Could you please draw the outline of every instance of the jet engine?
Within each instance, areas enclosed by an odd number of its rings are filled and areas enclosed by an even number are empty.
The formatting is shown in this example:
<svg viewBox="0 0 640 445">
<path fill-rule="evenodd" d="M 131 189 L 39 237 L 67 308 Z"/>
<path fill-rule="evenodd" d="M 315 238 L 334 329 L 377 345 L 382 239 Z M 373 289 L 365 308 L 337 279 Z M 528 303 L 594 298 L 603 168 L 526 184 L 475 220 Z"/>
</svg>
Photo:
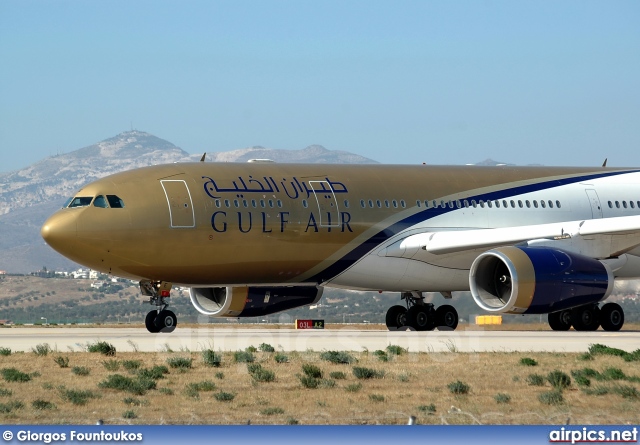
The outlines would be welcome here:
<svg viewBox="0 0 640 445">
<path fill-rule="evenodd" d="M 215 317 L 251 317 L 262 316 L 317 303 L 322 296 L 323 288 L 314 286 L 268 287 L 241 287 L 214 287 L 190 288 L 190 298 L 194 307 L 202 314 Z"/>
<path fill-rule="evenodd" d="M 483 253 L 477 257 L 471 266 L 469 280 L 472 295 L 478 306 L 487 311 L 497 313 L 524 314 L 541 314 L 563 310 L 586 304 L 596 303 L 607 298 L 613 289 L 614 279 L 611 269 L 604 263 L 586 256 L 548 247 L 515 247 L 511 246 L 493 249 Z"/>
</svg>

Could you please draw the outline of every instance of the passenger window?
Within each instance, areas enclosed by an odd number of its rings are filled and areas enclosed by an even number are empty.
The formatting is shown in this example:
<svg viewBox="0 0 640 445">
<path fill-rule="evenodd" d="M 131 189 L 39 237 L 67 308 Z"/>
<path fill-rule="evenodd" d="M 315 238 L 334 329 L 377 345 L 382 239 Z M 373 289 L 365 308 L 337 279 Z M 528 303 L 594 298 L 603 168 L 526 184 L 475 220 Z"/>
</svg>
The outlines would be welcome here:
<svg viewBox="0 0 640 445">
<path fill-rule="evenodd" d="M 348 200 L 344 200 L 344 204 L 345 208 L 349 208 L 349 202 Z"/>
<path fill-rule="evenodd" d="M 370 208 L 373 208 L 373 202 L 372 200 L 368 200 L 368 204 Z"/>
<path fill-rule="evenodd" d="M 421 208 L 419 207 L 421 207 L 421 202 L 422 201 L 418 200 L 416 202 L 417 207 Z"/>
<path fill-rule="evenodd" d="M 216 208 L 220 208 L 221 204 L 220 200 L 218 198 L 217 200 L 216 198 L 215 203 Z"/>
<path fill-rule="evenodd" d="M 613 206 L 612 201 L 608 201 L 608 204 L 609 208 L 613 208 Z"/>
<path fill-rule="evenodd" d="M 406 204 L 404 200 L 401 200 L 400 203 L 402 208 L 405 208 L 406 206 Z"/>
<path fill-rule="evenodd" d="M 381 202 L 380 200 L 376 200 L 376 204 L 378 208 L 381 208 Z"/>
<path fill-rule="evenodd" d="M 481 200 L 479 202 L 481 208 L 484 208 L 484 202 L 485 201 Z"/>
<path fill-rule="evenodd" d="M 487 201 L 487 204 L 488 208 L 492 208 L 492 203 L 491 201 Z"/>
<path fill-rule="evenodd" d="M 385 200 L 384 203 L 385 203 L 385 207 L 388 208 L 390 207 L 390 205 L 388 200 Z"/>
<path fill-rule="evenodd" d="M 627 203 L 626 201 L 622 201 L 622 204 L 625 209 L 627 208 Z"/>
<path fill-rule="evenodd" d="M 398 201 L 394 200 L 392 202 L 393 207 L 396 208 L 397 208 L 397 202 Z"/>
<path fill-rule="evenodd" d="M 533 200 L 533 206 L 536 208 L 538 208 L 538 204 L 537 200 Z"/>
<path fill-rule="evenodd" d="M 465 208 L 468 208 L 469 207 L 469 203 L 468 200 L 464 200 L 463 203 Z"/>
<path fill-rule="evenodd" d="M 530 202 L 531 201 L 527 200 L 525 202 L 527 208 L 530 208 L 531 206 Z"/>
<path fill-rule="evenodd" d="M 256 200 L 252 200 L 251 203 L 253 208 L 256 208 L 257 207 Z"/>
<path fill-rule="evenodd" d="M 542 200 L 541 199 L 540 204 L 542 208 L 546 208 L 546 204 L 544 200 Z"/>
<path fill-rule="evenodd" d="M 561 208 L 561 204 L 559 200 L 556 200 L 556 206 L 557 208 Z"/>
<path fill-rule="evenodd" d="M 515 208 L 515 204 L 514 200 L 511 200 L 510 203 L 511 207 L 514 208 Z"/>
<path fill-rule="evenodd" d="M 630 201 L 629 204 L 632 209 L 634 208 L 634 202 L 632 201 Z"/>
<path fill-rule="evenodd" d="M 69 205 L 70 208 L 79 207 L 83 207 L 88 206 L 92 203 L 93 197 L 75 197 L 71 202 Z"/>
<path fill-rule="evenodd" d="M 477 204 L 475 200 L 472 200 L 471 203 L 474 208 L 477 208 Z"/>
<path fill-rule="evenodd" d="M 227 199 L 225 199 L 224 204 L 225 202 L 225 207 L 229 208 L 230 206 L 230 201 Z"/>
<path fill-rule="evenodd" d="M 433 207 L 436 208 L 438 207 L 438 204 L 436 200 L 433 200 Z"/>
<path fill-rule="evenodd" d="M 308 203 L 307 200 L 303 199 L 302 202 L 303 207 L 306 208 L 308 207 Z"/>
<path fill-rule="evenodd" d="M 265 202 L 262 198 L 260 201 L 260 204 L 263 209 L 264 207 L 265 209 Z"/>
<path fill-rule="evenodd" d="M 620 204 L 619 201 L 615 201 L 615 204 L 616 208 L 620 209 L 618 208 L 620 208 Z"/>
<path fill-rule="evenodd" d="M 271 200 L 268 200 L 268 204 L 270 208 L 273 208 L 274 207 L 273 200 L 269 199 Z"/>
<path fill-rule="evenodd" d="M 548 202 L 549 208 L 553 208 L 553 203 L 550 199 Z"/>
<path fill-rule="evenodd" d="M 429 208 L 429 201 L 427 200 L 424 201 L 425 208 Z"/>
<path fill-rule="evenodd" d="M 520 200 L 518 200 L 518 204 L 519 208 L 523 208 L 523 202 Z"/>
<path fill-rule="evenodd" d="M 365 200 L 360 200 L 361 206 L 363 208 L 365 208 L 366 207 L 365 202 Z"/>
<path fill-rule="evenodd" d="M 102 195 L 100 195 L 96 197 L 93 202 L 94 207 L 104 208 L 108 208 L 107 202 L 104 196 Z"/>
<path fill-rule="evenodd" d="M 456 200 L 456 206 L 458 209 L 461 208 L 462 204 L 461 206 L 461 202 L 460 200 Z"/>
<path fill-rule="evenodd" d="M 277 200 L 277 204 L 278 208 L 282 208 L 282 202 L 281 200 Z"/>
<path fill-rule="evenodd" d="M 234 204 L 237 209 L 239 206 L 239 202 L 236 198 L 236 200 L 234 200 Z"/>
<path fill-rule="evenodd" d="M 508 206 L 507 200 L 503 200 L 502 203 L 504 208 L 507 208 Z"/>
<path fill-rule="evenodd" d="M 246 199 L 245 199 L 241 202 L 243 202 L 243 205 L 245 208 L 248 207 L 248 203 Z"/>
<path fill-rule="evenodd" d="M 107 199 L 110 207 L 113 208 L 124 208 L 125 206 L 123 200 L 118 197 L 119 196 L 113 195 L 107 195 Z"/>
</svg>

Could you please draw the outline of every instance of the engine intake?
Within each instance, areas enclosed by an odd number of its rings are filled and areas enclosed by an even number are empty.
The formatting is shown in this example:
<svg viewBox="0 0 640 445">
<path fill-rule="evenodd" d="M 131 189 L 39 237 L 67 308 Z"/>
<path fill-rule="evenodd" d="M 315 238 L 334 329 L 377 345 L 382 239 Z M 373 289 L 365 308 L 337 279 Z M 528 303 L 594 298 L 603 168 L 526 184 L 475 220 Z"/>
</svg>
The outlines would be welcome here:
<svg viewBox="0 0 640 445">
<path fill-rule="evenodd" d="M 202 314 L 215 317 L 249 317 L 262 316 L 317 303 L 322 296 L 323 288 L 314 286 L 298 286 L 286 287 L 222 287 L 190 288 L 190 297 L 192 305 Z"/>
<path fill-rule="evenodd" d="M 477 305 L 488 312 L 519 314 L 539 314 L 553 312 L 591 303 L 596 303 L 607 298 L 613 289 L 614 279 L 610 268 L 602 262 L 582 255 L 546 247 L 511 247 L 495 248 L 478 256 L 471 266 L 469 280 L 472 295 Z"/>
</svg>

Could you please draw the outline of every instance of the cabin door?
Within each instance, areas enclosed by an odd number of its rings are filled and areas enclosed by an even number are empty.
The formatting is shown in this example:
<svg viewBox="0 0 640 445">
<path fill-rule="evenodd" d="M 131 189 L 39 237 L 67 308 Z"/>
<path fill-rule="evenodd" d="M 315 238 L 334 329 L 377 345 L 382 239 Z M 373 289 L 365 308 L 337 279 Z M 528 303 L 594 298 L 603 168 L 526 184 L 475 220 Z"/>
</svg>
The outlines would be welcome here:
<svg viewBox="0 0 640 445">
<path fill-rule="evenodd" d="M 195 218 L 192 198 L 185 180 L 160 180 L 161 184 L 163 188 L 168 204 L 171 228 L 195 228 Z"/>
<path fill-rule="evenodd" d="M 595 189 L 587 189 L 585 190 L 590 202 L 592 213 L 592 218 L 596 219 L 598 218 L 602 218 L 603 214 L 599 198 Z"/>
<path fill-rule="evenodd" d="M 328 181 L 309 181 L 309 185 L 313 191 L 314 196 L 318 206 L 319 214 L 319 227 L 339 227 L 341 223 L 340 220 L 340 214 L 336 197 L 332 188 Z"/>
</svg>

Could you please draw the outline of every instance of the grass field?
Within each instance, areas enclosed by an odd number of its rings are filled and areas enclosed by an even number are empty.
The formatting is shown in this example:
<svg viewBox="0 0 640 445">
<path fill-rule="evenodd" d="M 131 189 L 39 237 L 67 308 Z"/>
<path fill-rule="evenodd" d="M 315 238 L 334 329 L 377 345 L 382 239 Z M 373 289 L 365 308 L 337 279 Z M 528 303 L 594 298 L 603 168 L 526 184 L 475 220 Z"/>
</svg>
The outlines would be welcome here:
<svg viewBox="0 0 640 445">
<path fill-rule="evenodd" d="M 108 424 L 319 424 L 404 424 L 412 414 L 420 424 L 537 424 L 544 423 L 617 424 L 640 424 L 640 351 L 630 354 L 604 348 L 587 354 L 551 353 L 410 353 L 391 346 L 385 350 L 353 354 L 310 351 L 299 353 L 270 352 L 268 345 L 256 345 L 255 351 L 219 352 L 213 350 L 152 353 L 118 352 L 111 356 L 102 353 L 53 351 L 44 343 L 28 353 L 11 353 L 5 345 L 0 350 L 0 422 L 14 424 L 92 424 L 101 419 Z M 108 345 L 95 343 L 95 348 L 109 354 Z"/>
</svg>

